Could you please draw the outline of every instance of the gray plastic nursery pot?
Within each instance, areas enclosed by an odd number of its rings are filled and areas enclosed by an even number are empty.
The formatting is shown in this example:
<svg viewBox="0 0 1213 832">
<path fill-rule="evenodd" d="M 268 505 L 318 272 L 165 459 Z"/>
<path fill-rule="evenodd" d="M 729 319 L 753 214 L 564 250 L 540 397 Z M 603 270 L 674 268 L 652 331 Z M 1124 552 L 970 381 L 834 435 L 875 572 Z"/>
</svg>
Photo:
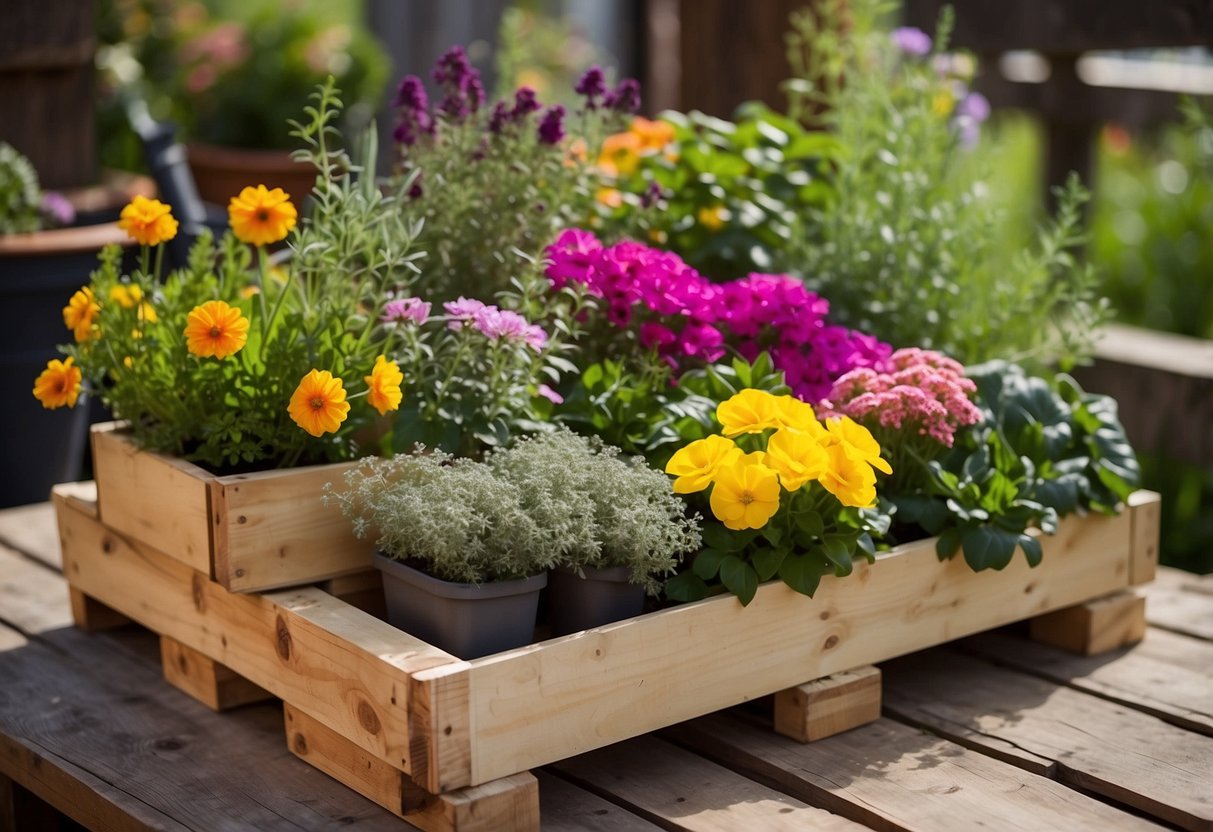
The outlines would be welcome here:
<svg viewBox="0 0 1213 832">
<path fill-rule="evenodd" d="M 542 574 L 518 580 L 486 583 L 480 585 L 443 581 L 376 552 L 373 565 L 382 572 L 389 624 L 462 659 L 472 659 L 529 644 L 533 639 L 540 591 L 547 585 L 547 574 Z"/>
<path fill-rule="evenodd" d="M 550 572 L 548 596 L 549 621 L 553 635 L 563 635 L 633 617 L 643 612 L 644 588 L 628 582 L 630 571 L 627 567 L 597 568 L 590 567 L 583 570 L 585 578 L 578 576 L 576 572 L 564 567 L 558 567 Z"/>
</svg>

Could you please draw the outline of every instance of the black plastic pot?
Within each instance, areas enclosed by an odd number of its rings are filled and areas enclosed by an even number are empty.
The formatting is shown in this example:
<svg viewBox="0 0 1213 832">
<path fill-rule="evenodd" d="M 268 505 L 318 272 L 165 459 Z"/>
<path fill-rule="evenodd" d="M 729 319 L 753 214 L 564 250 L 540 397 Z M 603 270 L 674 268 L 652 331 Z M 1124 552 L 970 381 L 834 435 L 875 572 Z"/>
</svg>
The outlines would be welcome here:
<svg viewBox="0 0 1213 832">
<path fill-rule="evenodd" d="M 584 578 L 571 569 L 560 567 L 550 573 L 548 593 L 548 613 L 553 635 L 563 635 L 599 626 L 638 615 L 644 610 L 644 588 L 628 582 L 630 571 L 627 567 L 601 568 L 584 568 Z"/>
<path fill-rule="evenodd" d="M 540 591 L 547 585 L 547 574 L 542 574 L 519 580 L 487 583 L 478 585 L 443 581 L 376 552 L 373 565 L 382 572 L 389 623 L 400 629 L 462 659 L 472 659 L 529 644 L 533 639 Z"/>
</svg>

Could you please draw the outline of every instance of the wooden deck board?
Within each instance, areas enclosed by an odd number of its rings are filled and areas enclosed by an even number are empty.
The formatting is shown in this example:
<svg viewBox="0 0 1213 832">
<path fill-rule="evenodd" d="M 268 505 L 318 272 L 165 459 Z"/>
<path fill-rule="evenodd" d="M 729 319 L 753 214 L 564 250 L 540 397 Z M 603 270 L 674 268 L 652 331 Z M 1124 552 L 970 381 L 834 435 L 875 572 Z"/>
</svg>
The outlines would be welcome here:
<svg viewBox="0 0 1213 832">
<path fill-rule="evenodd" d="M 1147 597 L 1147 617 L 1151 625 L 1194 637 L 1213 641 L 1213 576 L 1200 577 L 1172 569 L 1162 568 L 1159 572 L 1154 583 L 1141 587 Z"/>
<path fill-rule="evenodd" d="M 0 620 L 27 634 L 39 633 L 71 625 L 72 621 L 67 584 L 61 575 L 44 565 L 0 544 Z"/>
</svg>

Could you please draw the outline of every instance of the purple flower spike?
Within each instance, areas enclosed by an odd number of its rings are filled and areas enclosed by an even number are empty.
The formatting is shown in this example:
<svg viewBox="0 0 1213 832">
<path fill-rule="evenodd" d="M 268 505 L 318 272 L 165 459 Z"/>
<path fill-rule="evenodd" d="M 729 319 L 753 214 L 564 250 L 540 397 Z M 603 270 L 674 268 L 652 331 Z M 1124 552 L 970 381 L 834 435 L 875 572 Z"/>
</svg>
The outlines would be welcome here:
<svg viewBox="0 0 1213 832">
<path fill-rule="evenodd" d="M 546 110 L 538 128 L 538 135 L 541 142 L 550 145 L 555 145 L 561 142 L 565 136 L 563 121 L 565 114 L 565 108 L 560 105 L 554 105 Z"/>
<path fill-rule="evenodd" d="M 586 108 L 592 110 L 597 108 L 598 100 L 606 94 L 607 90 L 604 72 L 600 66 L 595 65 L 588 68 L 574 86 L 574 91 L 586 98 Z"/>
<path fill-rule="evenodd" d="M 510 119 L 510 112 L 504 101 L 499 101 L 495 103 L 490 115 L 487 128 L 491 134 L 496 135 L 500 134 Z"/>
<path fill-rule="evenodd" d="M 629 78 L 621 81 L 613 92 L 607 94 L 604 100 L 604 106 L 621 113 L 630 114 L 636 113 L 640 108 L 641 104 L 640 83 L 635 79 Z"/>
<path fill-rule="evenodd" d="M 514 107 L 510 114 L 512 119 L 516 121 L 520 121 L 530 114 L 539 110 L 541 106 L 537 99 L 535 90 L 526 86 L 517 89 L 515 93 Z"/>
<path fill-rule="evenodd" d="M 401 80 L 392 103 L 393 108 L 404 108 L 415 111 L 419 110 L 424 111 L 428 110 L 428 97 L 421 79 L 415 75 L 409 75 Z"/>
<path fill-rule="evenodd" d="M 932 47 L 932 39 L 923 31 L 915 27 L 901 27 L 891 33 L 892 42 L 901 52 L 908 55 L 923 56 L 929 53 Z"/>
</svg>

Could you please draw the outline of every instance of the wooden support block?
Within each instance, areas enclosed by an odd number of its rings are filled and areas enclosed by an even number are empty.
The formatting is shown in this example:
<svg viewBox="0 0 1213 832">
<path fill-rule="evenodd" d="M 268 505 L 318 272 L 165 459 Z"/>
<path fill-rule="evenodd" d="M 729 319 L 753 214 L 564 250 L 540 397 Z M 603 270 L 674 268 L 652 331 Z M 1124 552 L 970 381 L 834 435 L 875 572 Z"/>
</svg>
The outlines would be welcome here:
<svg viewBox="0 0 1213 832">
<path fill-rule="evenodd" d="M 1160 542 L 1161 512 L 1161 496 L 1154 492 L 1138 490 L 1129 496 L 1128 504 L 1132 517 L 1131 526 L 1130 585 L 1136 586 L 1154 580 L 1157 571 Z"/>
<path fill-rule="evenodd" d="M 537 832 L 539 828 L 538 781 L 528 771 L 479 785 L 435 795 L 424 790 L 404 773 L 364 750 L 288 703 L 284 703 L 284 716 L 288 746 L 295 755 L 425 832 Z"/>
<path fill-rule="evenodd" d="M 813 742 L 877 720 L 881 714 L 881 671 L 874 666 L 865 666 L 833 675 L 775 693 L 774 726 L 776 732 L 801 742 Z"/>
<path fill-rule="evenodd" d="M 87 632 L 97 632 L 116 628 L 132 623 L 130 619 L 73 586 L 68 586 L 72 619 L 76 627 Z"/>
<path fill-rule="evenodd" d="M 1084 655 L 1096 655 L 1141 641 L 1146 634 L 1145 598 L 1127 590 L 1033 618 L 1030 622 L 1030 635 L 1033 640 Z"/>
<path fill-rule="evenodd" d="M 274 698 L 272 694 L 220 663 L 168 636 L 161 635 L 160 641 L 163 676 L 173 686 L 216 711 L 221 711 L 247 704 Z"/>
</svg>

